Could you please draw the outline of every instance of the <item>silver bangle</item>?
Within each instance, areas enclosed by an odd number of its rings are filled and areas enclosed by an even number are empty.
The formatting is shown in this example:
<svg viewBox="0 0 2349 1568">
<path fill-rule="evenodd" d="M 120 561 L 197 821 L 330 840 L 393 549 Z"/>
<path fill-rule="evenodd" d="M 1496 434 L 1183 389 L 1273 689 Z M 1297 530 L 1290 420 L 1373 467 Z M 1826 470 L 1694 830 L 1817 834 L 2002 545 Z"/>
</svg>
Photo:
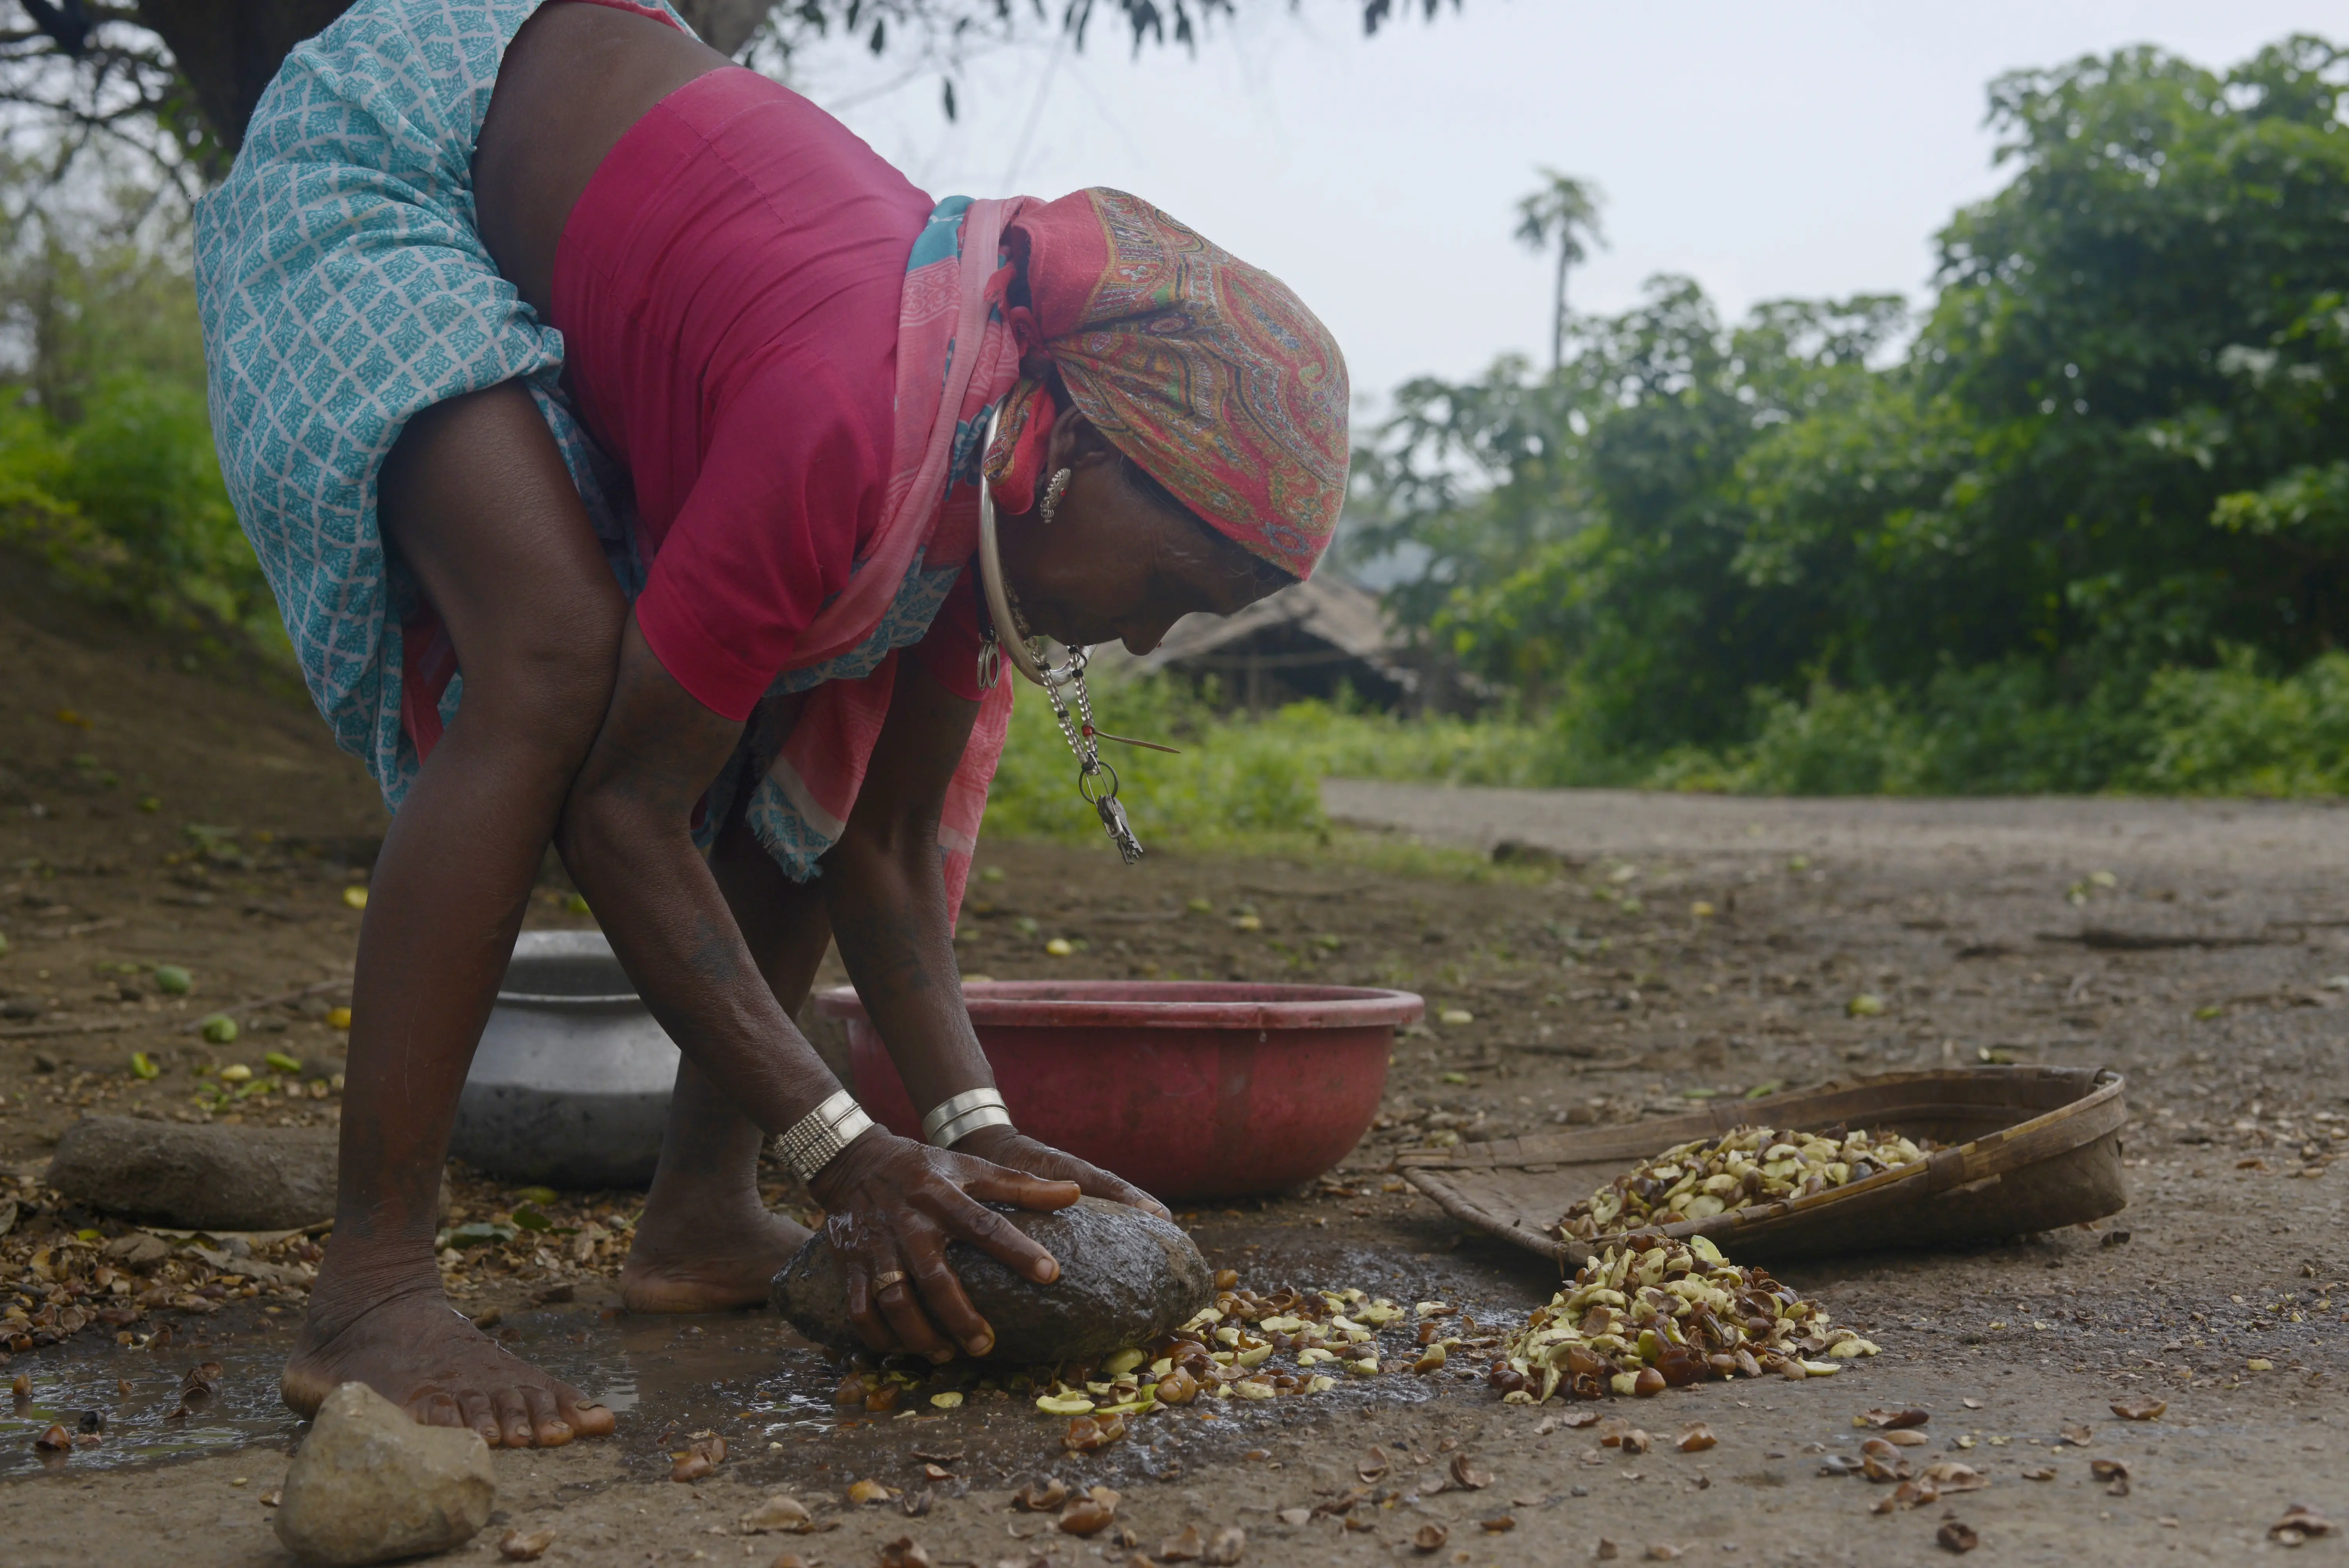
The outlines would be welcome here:
<svg viewBox="0 0 2349 1568">
<path fill-rule="evenodd" d="M 1000 1093 L 991 1086 L 965 1091 L 942 1101 L 923 1118 L 923 1133 L 927 1141 L 937 1148 L 949 1148 L 968 1135 L 988 1126 L 1010 1126 L 1012 1121 Z"/>
<path fill-rule="evenodd" d="M 777 1154 L 802 1181 L 809 1181 L 874 1123 L 849 1091 L 843 1088 L 788 1129 L 775 1135 L 774 1147 Z"/>
<path fill-rule="evenodd" d="M 953 1095 L 932 1108 L 923 1118 L 922 1130 L 925 1139 L 935 1142 L 939 1130 L 966 1112 L 983 1106 L 1003 1107 L 1005 1103 L 999 1092 L 991 1086 L 985 1086 Z"/>
</svg>

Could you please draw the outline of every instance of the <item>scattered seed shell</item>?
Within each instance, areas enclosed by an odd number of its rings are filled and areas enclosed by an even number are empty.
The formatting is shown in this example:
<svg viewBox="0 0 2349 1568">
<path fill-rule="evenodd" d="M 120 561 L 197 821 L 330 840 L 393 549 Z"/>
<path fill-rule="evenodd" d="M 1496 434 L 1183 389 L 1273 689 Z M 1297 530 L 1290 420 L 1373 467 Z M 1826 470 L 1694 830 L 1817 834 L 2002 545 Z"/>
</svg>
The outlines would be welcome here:
<svg viewBox="0 0 2349 1568">
<path fill-rule="evenodd" d="M 1455 1454 L 1449 1468 L 1451 1479 L 1455 1485 L 1467 1490 L 1480 1490 L 1490 1485 L 1494 1478 L 1490 1472 L 1475 1467 L 1465 1452 Z"/>
<path fill-rule="evenodd" d="M 514 1562 L 534 1561 L 546 1552 L 555 1538 L 555 1532 L 549 1528 L 527 1532 L 515 1527 L 508 1531 L 499 1542 L 499 1551 L 504 1559 Z"/>
<path fill-rule="evenodd" d="M 792 1496 L 779 1493 L 769 1497 L 740 1517 L 738 1527 L 743 1534 L 775 1532 L 807 1533 L 813 1529 L 813 1522 L 809 1510 Z"/>
<path fill-rule="evenodd" d="M 2307 1503 L 2295 1502 L 2291 1504 L 2285 1515 L 2270 1527 L 2268 1534 L 2281 1542 L 2288 1535 L 2297 1536 L 2301 1540 L 2326 1535 L 2332 1530 L 2331 1522 Z"/>
</svg>

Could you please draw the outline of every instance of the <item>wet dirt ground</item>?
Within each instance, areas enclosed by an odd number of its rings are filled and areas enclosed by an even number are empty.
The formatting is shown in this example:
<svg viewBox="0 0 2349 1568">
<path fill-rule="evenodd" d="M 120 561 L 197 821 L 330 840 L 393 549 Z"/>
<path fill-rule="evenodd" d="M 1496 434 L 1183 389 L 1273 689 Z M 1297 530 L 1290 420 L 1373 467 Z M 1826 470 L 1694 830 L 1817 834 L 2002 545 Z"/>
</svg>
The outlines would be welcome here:
<svg viewBox="0 0 2349 1568">
<path fill-rule="evenodd" d="M 2001 1058 L 2113 1067 L 2129 1076 L 2131 1209 L 2101 1225 L 1957 1254 L 1879 1254 L 1779 1271 L 1885 1351 L 1830 1380 L 1709 1385 L 1620 1408 L 1662 1441 L 1629 1457 L 1538 1410 L 1503 1408 L 1464 1368 L 1348 1382 L 1331 1394 L 1158 1415 L 1095 1456 L 1062 1455 L 1061 1427 L 1011 1397 L 906 1416 L 839 1412 L 829 1398 L 840 1371 L 763 1315 L 649 1320 L 616 1310 L 627 1195 L 565 1195 L 581 1218 L 609 1209 L 614 1237 L 582 1262 L 531 1245 L 472 1260 L 463 1308 L 622 1410 L 612 1441 L 499 1456 L 500 1521 L 463 1554 L 492 1561 L 507 1525 L 554 1528 L 547 1561 L 864 1564 L 908 1536 L 936 1563 L 1127 1563 L 1189 1526 L 1245 1529 L 1247 1563 L 1551 1564 L 1677 1552 L 1691 1562 L 1883 1564 L 1939 1561 L 1944 1511 L 1978 1532 L 1980 1560 L 2021 1563 L 2240 1562 L 2286 1551 L 2265 1532 L 2293 1501 L 2348 1513 L 2349 1253 L 2333 1150 L 2349 1144 L 2349 1073 L 2340 1047 L 2349 966 L 2348 817 L 2320 808 L 2103 802 L 1896 803 L 1497 797 L 1341 786 L 1331 796 L 1350 820 L 1512 856 L 1420 864 L 1361 840 L 1291 861 L 1159 856 L 1128 872 L 1102 846 L 985 845 L 961 950 L 967 974 L 1314 979 L 1409 985 L 1471 1023 L 1428 1026 L 1399 1042 L 1380 1129 L 1317 1191 L 1185 1216 L 1206 1252 L 1253 1284 L 1350 1286 L 1506 1322 L 1547 1298 L 1556 1274 L 1543 1261 L 1470 1234 L 1384 1173 L 1399 1149 L 1677 1111 L 1699 1098 L 1917 1065 Z M 120 1232 L 119 1222 L 46 1207 L 38 1177 L 58 1131 L 83 1111 L 331 1124 L 339 1098 L 264 1096 L 212 1107 L 208 1069 L 275 1048 L 324 1073 L 339 1057 L 334 993 L 237 1006 L 347 975 L 363 876 L 383 819 L 364 779 L 284 696 L 185 674 L 150 639 L 0 594 L 0 1157 L 20 1210 L 0 1245 L 0 1300 L 42 1301 L 31 1248 L 61 1227 Z M 300 1428 L 274 1405 L 274 1372 L 300 1297 L 293 1284 L 141 1312 L 123 1345 L 102 1325 L 10 1359 L 31 1398 L 0 1412 L 0 1559 L 28 1563 L 280 1563 L 265 1506 Z M 1857 1446 L 1857 1413 L 1899 1404 L 1930 1409 L 1930 1455 L 1954 1446 L 1992 1484 L 1915 1511 L 1870 1512 L 1888 1490 L 1818 1471 Z M 1007 1506 L 1013 1488 L 1044 1473 L 1122 1492 L 1112 1530 L 1081 1541 Z M 43 1463 L 29 1440 L 49 1420 L 95 1408 L 109 1419 L 104 1444 Z M 818 1533 L 743 1537 L 736 1521 L 775 1491 L 814 1510 Z M 668 1455 L 699 1430 L 726 1436 L 730 1458 L 700 1484 L 670 1483 Z M 222 1365 L 222 1392 L 206 1408 L 167 1421 L 183 1375 L 203 1359 Z M 238 1044 L 212 1047 L 186 1026 L 226 1006 L 245 1026 Z M 2141 1394 L 2168 1400 L 2159 1420 L 2126 1422 L 2109 1406 Z M 514 1202 L 459 1174 L 451 1191 L 477 1210 Z M 1670 1439 L 1701 1418 L 1720 1446 L 1682 1455 Z M 156 964 L 193 972 L 184 998 L 154 989 Z M 903 1495 L 854 1508 L 844 1490 L 869 1478 Z M 533 920 L 577 924 L 551 882 Z M 2097 1459 L 2129 1466 L 2126 1496 L 2089 1473 Z M 1447 1479 L 1460 1452 L 1492 1483 L 1464 1490 Z"/>
</svg>

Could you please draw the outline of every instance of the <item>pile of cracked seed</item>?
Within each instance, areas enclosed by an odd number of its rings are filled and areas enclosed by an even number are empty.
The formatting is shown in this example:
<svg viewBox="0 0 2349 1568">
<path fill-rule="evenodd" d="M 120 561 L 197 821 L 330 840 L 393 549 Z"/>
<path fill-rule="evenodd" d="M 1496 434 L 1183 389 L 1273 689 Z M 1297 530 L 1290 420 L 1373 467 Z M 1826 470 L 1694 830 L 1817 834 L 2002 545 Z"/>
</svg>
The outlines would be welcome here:
<svg viewBox="0 0 2349 1568">
<path fill-rule="evenodd" d="M 1875 1136 L 1864 1129 L 1806 1133 L 1743 1125 L 1713 1140 L 1700 1140 L 1676 1146 L 1619 1175 L 1587 1200 L 1575 1203 L 1548 1230 L 1560 1239 L 1592 1240 L 1642 1225 L 1661 1225 L 1708 1218 L 1730 1211 L 1810 1195 L 1923 1160 L 1936 1145 L 1896 1136 Z"/>
<path fill-rule="evenodd" d="M 839 1386 L 834 1401 L 885 1412 L 924 1398 L 934 1408 L 954 1408 L 967 1400 L 1030 1396 L 1040 1413 L 1072 1418 L 1063 1442 L 1074 1451 L 1091 1451 L 1123 1434 L 1127 1419 L 1206 1399 L 1267 1400 L 1330 1392 L 1343 1378 L 1438 1371 L 1463 1344 L 1476 1351 L 1499 1345 L 1500 1331 L 1481 1328 L 1450 1304 L 1430 1301 L 1408 1307 L 1356 1289 L 1331 1291 L 1283 1288 L 1262 1295 L 1239 1286 L 1236 1270 L 1217 1274 L 1215 1303 L 1151 1346 L 1128 1347 L 1093 1363 L 1037 1367 L 1004 1377 L 974 1364 L 951 1364 L 928 1375 L 892 1368 L 852 1373 Z M 1388 1349 L 1381 1338 L 1409 1333 L 1409 1343 Z"/>
<path fill-rule="evenodd" d="M 1570 1286 L 1532 1314 L 1526 1328 L 1510 1339 L 1486 1377 L 1510 1404 L 1538 1404 L 1558 1395 L 1591 1400 L 1610 1394 L 1645 1397 L 1706 1379 L 1776 1374 L 1795 1377 L 1832 1375 L 1845 1359 L 1877 1354 L 1878 1347 L 1852 1330 L 1832 1328 L 1825 1313 L 1764 1272 L 1731 1264 L 1705 1237 L 1679 1241 L 1640 1232 L 1590 1257 Z"/>
</svg>

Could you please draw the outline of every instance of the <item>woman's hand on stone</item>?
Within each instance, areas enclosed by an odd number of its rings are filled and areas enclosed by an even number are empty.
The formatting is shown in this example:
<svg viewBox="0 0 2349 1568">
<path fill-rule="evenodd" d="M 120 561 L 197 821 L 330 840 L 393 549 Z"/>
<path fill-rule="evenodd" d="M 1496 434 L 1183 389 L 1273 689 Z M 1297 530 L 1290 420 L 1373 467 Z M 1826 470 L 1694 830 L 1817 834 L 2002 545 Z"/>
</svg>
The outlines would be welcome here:
<svg viewBox="0 0 2349 1568">
<path fill-rule="evenodd" d="M 1073 1182 L 1087 1195 L 1134 1207 L 1162 1218 L 1172 1219 L 1170 1212 L 1155 1199 L 1114 1174 L 1005 1126 L 981 1129 L 957 1142 L 957 1151 L 978 1157 L 996 1165 L 1054 1181 Z"/>
<path fill-rule="evenodd" d="M 1081 1186 L 895 1136 L 876 1127 L 857 1138 L 808 1183 L 825 1211 L 824 1233 L 843 1264 L 849 1317 L 870 1347 L 878 1353 L 911 1352 L 945 1363 L 960 1349 L 976 1357 L 988 1353 L 995 1340 L 992 1328 L 974 1307 L 945 1257 L 947 1242 L 959 1238 L 992 1255 L 1016 1273 L 1043 1284 L 1057 1279 L 1060 1268 L 1048 1251 L 984 1204 L 999 1203 L 1044 1212 L 1064 1208 L 1078 1201 Z"/>
</svg>

